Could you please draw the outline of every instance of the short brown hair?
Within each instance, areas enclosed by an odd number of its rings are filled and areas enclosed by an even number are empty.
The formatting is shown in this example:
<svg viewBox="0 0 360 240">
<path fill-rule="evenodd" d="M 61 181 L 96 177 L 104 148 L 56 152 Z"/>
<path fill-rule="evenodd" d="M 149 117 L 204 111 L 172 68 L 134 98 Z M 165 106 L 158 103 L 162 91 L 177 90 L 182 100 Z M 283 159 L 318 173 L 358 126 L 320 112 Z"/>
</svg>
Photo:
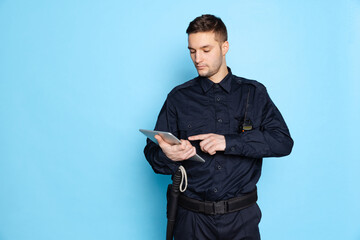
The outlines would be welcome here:
<svg viewBox="0 0 360 240">
<path fill-rule="evenodd" d="M 227 30 L 225 25 L 221 19 L 213 15 L 209 14 L 205 14 L 196 18 L 191 22 L 190 23 L 186 31 L 187 34 L 195 33 L 200 32 L 214 32 L 218 41 L 223 42 L 227 41 L 228 37 L 227 34 Z"/>
</svg>

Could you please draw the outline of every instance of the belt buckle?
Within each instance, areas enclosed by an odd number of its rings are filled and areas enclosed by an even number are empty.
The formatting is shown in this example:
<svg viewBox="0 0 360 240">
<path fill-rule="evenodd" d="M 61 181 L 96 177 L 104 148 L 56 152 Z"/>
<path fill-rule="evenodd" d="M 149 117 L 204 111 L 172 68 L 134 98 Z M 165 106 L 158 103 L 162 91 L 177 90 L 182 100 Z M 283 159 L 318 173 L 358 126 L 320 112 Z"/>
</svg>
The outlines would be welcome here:
<svg viewBox="0 0 360 240">
<path fill-rule="evenodd" d="M 225 201 L 218 201 L 220 202 L 215 202 L 213 206 L 214 210 L 214 213 L 215 215 L 220 214 L 225 214 L 227 211 L 227 202 Z"/>
</svg>

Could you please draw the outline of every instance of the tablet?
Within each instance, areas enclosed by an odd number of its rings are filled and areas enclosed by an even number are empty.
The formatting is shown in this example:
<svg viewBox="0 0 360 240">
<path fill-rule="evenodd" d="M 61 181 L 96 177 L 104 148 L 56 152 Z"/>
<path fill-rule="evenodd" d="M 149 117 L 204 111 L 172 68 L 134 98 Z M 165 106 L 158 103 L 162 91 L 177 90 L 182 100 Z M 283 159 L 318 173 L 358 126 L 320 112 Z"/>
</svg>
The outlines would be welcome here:
<svg viewBox="0 0 360 240">
<path fill-rule="evenodd" d="M 139 129 L 140 133 L 141 132 L 151 140 L 157 144 L 158 144 L 158 142 L 155 137 L 155 135 L 159 135 L 168 143 L 173 145 L 177 144 L 181 144 L 181 141 L 175 136 L 171 133 L 170 132 L 158 131 L 147 130 L 143 129 Z M 205 160 L 197 154 L 187 160 L 191 160 L 201 162 L 205 162 Z"/>
</svg>

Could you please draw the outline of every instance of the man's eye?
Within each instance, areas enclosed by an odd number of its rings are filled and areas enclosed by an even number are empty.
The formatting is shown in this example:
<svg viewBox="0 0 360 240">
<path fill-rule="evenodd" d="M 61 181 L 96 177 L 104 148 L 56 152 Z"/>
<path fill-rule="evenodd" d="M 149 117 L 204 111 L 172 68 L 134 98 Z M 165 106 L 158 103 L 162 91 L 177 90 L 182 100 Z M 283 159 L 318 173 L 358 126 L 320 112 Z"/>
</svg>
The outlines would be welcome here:
<svg viewBox="0 0 360 240">
<path fill-rule="evenodd" d="M 205 53 L 210 52 L 210 50 L 204 50 Z"/>
<path fill-rule="evenodd" d="M 194 54 L 196 52 L 194 51 L 190 51 L 191 54 Z"/>
</svg>

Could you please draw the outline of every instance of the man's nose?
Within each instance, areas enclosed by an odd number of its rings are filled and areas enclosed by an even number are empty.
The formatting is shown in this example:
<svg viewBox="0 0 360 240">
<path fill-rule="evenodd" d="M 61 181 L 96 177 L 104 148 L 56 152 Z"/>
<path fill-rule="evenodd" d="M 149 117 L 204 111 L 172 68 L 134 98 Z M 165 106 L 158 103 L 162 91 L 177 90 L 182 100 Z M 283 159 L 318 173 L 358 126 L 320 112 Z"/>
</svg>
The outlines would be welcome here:
<svg viewBox="0 0 360 240">
<path fill-rule="evenodd" d="M 195 63 L 200 63 L 202 61 L 202 57 L 201 53 L 197 52 L 196 54 L 195 52 Z"/>
</svg>

